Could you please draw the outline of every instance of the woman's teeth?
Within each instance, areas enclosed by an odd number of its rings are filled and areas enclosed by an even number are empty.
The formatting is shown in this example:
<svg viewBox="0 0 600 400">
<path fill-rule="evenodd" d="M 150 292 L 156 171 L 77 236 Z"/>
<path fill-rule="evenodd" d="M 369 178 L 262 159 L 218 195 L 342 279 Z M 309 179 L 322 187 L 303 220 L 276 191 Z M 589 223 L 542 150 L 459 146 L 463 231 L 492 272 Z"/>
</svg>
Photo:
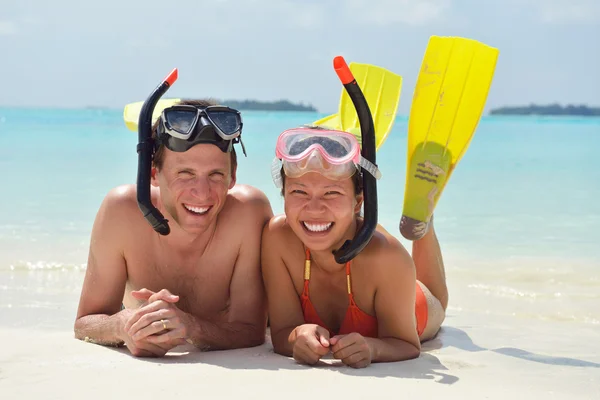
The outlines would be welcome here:
<svg viewBox="0 0 600 400">
<path fill-rule="evenodd" d="M 192 212 L 196 214 L 204 214 L 208 211 L 210 207 L 198 207 L 187 205 L 184 204 L 184 206 L 187 210 Z"/>
<path fill-rule="evenodd" d="M 322 232 L 327 230 L 332 226 L 331 222 L 327 223 L 323 223 L 319 224 L 303 222 L 304 227 L 308 230 L 312 232 Z"/>
</svg>

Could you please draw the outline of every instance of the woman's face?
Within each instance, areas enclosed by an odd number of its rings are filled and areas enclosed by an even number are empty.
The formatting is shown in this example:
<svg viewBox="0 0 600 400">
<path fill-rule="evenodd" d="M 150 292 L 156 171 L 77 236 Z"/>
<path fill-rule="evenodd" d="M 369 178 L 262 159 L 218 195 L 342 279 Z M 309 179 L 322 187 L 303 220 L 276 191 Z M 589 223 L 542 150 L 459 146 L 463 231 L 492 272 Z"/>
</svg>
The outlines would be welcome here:
<svg viewBox="0 0 600 400">
<path fill-rule="evenodd" d="M 286 177 L 284 190 L 285 210 L 287 221 L 294 232 L 307 247 L 314 251 L 338 249 L 346 239 L 351 239 L 356 229 L 356 214 L 360 211 L 362 204 L 362 194 L 357 196 L 351 178 L 340 180 L 331 180 L 316 172 L 310 172 L 298 178 Z"/>
</svg>

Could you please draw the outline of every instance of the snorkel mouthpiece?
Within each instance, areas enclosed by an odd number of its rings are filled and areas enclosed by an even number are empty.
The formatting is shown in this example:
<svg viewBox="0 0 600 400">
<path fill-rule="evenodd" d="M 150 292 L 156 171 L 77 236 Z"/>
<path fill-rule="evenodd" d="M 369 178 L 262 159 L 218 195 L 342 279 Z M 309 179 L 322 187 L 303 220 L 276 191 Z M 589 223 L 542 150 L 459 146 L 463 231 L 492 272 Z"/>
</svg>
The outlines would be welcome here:
<svg viewBox="0 0 600 400">
<path fill-rule="evenodd" d="M 162 235 L 167 235 L 171 232 L 168 222 L 157 208 L 151 203 L 150 186 L 151 170 L 154 148 L 154 141 L 152 138 L 152 116 L 157 102 L 178 78 L 178 71 L 176 67 L 156 88 L 145 101 L 140 112 L 138 123 L 138 143 L 137 147 L 138 159 L 137 184 L 137 199 L 138 205 L 144 216 L 156 232 Z"/>
<path fill-rule="evenodd" d="M 337 56 L 333 61 L 334 68 L 339 78 L 353 103 L 357 113 L 361 130 L 361 137 L 362 141 L 361 152 L 362 157 L 368 160 L 376 167 L 376 147 L 374 125 L 371 112 L 365 97 L 343 57 Z M 370 241 L 377 225 L 378 216 L 377 203 L 377 186 L 376 177 L 365 171 L 363 175 L 364 213 L 364 222 L 361 228 L 357 232 L 352 240 L 348 240 L 343 244 L 341 248 L 333 251 L 337 263 L 344 264 L 351 260 L 362 251 Z"/>
</svg>

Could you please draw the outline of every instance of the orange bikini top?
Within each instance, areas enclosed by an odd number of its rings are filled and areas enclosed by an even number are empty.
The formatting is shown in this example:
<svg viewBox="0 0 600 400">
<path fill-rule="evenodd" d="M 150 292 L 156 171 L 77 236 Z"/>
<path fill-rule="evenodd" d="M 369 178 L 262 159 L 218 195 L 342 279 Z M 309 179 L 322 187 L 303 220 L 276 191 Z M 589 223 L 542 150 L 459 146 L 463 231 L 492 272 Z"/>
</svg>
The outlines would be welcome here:
<svg viewBox="0 0 600 400">
<path fill-rule="evenodd" d="M 310 271 L 311 265 L 309 249 L 306 249 L 306 257 L 304 273 L 304 288 L 301 297 L 301 302 L 305 323 L 312 324 L 316 324 L 328 330 L 331 336 L 338 335 L 343 335 L 356 332 L 365 337 L 378 337 L 378 323 L 376 318 L 364 312 L 356 304 L 352 292 L 350 269 L 350 262 L 346 262 L 346 271 L 348 298 L 348 307 L 340 328 L 339 332 L 335 333 L 326 326 L 318 315 L 316 310 L 310 300 L 309 293 Z"/>
</svg>

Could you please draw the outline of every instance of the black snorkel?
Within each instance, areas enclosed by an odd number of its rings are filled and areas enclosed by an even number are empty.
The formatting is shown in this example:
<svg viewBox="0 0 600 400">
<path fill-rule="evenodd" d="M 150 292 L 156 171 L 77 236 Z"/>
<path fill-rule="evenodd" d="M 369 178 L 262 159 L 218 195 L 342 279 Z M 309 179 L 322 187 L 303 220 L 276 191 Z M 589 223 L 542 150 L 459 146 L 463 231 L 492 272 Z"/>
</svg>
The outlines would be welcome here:
<svg viewBox="0 0 600 400">
<path fill-rule="evenodd" d="M 137 184 L 137 199 L 138 205 L 143 214 L 145 219 L 149 222 L 155 231 L 162 235 L 167 235 L 171 232 L 168 222 L 157 208 L 152 204 L 150 190 L 151 169 L 154 151 L 154 141 L 152 137 L 152 116 L 157 102 L 177 79 L 179 71 L 175 68 L 156 88 L 145 101 L 140 112 L 138 123 L 138 143 L 137 147 L 138 159 Z"/>
<path fill-rule="evenodd" d="M 360 125 L 362 142 L 361 151 L 361 156 L 376 165 L 376 147 L 374 125 L 371 113 L 367 102 L 351 71 L 342 56 L 336 56 L 333 62 L 334 68 L 339 78 L 353 103 L 357 113 Z M 364 217 L 363 225 L 356 233 L 352 240 L 348 240 L 343 244 L 341 248 L 333 251 L 336 262 L 343 264 L 351 260 L 359 254 L 370 241 L 377 226 L 378 214 L 377 191 L 377 183 L 376 178 L 366 171 L 363 171 Z"/>
</svg>

